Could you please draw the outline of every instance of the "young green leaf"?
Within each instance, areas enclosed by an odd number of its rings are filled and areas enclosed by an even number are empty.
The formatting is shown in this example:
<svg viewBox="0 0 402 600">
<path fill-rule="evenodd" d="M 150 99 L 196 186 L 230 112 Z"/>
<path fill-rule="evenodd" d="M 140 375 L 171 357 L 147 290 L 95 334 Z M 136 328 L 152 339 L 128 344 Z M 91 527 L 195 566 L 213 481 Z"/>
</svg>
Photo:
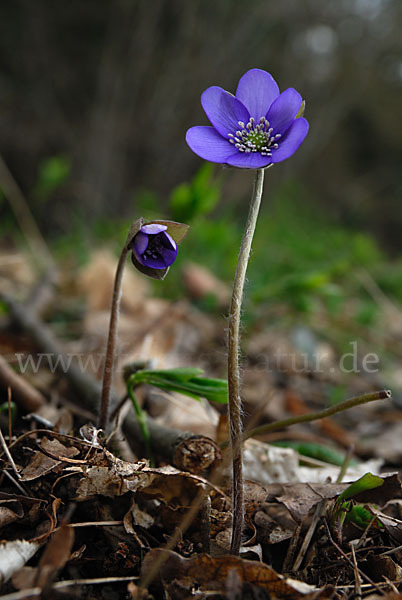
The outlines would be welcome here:
<svg viewBox="0 0 402 600">
<path fill-rule="evenodd" d="M 383 485 L 384 481 L 381 477 L 374 475 L 370 473 L 366 473 L 366 474 L 353 483 L 349 486 L 337 497 L 336 503 L 339 504 L 344 501 L 349 499 L 358 494 L 365 491 L 379 487 Z"/>
<path fill-rule="evenodd" d="M 228 393 L 227 380 L 199 377 L 204 372 L 200 369 L 194 368 L 178 368 L 169 370 L 145 370 L 139 371 L 130 376 L 129 380 L 133 387 L 140 384 L 146 384 L 170 391 L 175 391 L 197 399 L 201 398 L 220 403 L 227 403 Z"/>
</svg>

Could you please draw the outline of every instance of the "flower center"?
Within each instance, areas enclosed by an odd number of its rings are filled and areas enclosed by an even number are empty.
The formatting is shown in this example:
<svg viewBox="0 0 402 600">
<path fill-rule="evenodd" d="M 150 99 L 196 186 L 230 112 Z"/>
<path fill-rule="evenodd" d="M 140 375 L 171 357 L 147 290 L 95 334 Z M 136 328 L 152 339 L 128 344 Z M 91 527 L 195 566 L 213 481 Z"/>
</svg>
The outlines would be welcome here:
<svg viewBox="0 0 402 600">
<path fill-rule="evenodd" d="M 273 129 L 266 118 L 262 116 L 257 124 L 252 116 L 246 126 L 241 120 L 238 123 L 240 129 L 234 134 L 230 133 L 228 135 L 230 143 L 234 144 L 239 151 L 248 153 L 253 152 L 259 152 L 264 156 L 272 156 L 272 149 L 278 148 L 277 140 L 282 137 L 281 134 L 273 135 Z"/>
<path fill-rule="evenodd" d="M 148 239 L 148 245 L 146 249 L 143 253 L 143 258 L 146 260 L 152 259 L 155 260 L 160 259 L 163 255 L 166 248 L 166 244 L 164 232 L 162 232 L 156 235 L 150 235 Z"/>
</svg>

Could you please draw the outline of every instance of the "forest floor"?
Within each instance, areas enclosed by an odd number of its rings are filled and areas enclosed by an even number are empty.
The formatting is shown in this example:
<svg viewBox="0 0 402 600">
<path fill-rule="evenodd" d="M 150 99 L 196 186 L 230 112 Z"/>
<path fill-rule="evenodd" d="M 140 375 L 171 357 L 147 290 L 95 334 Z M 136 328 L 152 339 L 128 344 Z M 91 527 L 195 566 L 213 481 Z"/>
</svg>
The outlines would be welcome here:
<svg viewBox="0 0 402 600">
<path fill-rule="evenodd" d="M 365 330 L 362 338 L 345 311 L 333 318 L 323 310 L 314 315 L 314 327 L 287 318 L 288 307 L 279 303 L 265 308 L 243 333 L 242 376 L 245 432 L 286 419 L 324 410 L 347 399 L 377 392 L 379 399 L 323 419 L 263 431 L 244 442 L 245 490 L 245 527 L 240 557 L 229 555 L 232 513 L 226 406 L 143 385 L 136 390 L 136 397 L 148 419 L 151 456 L 146 448 L 127 391 L 124 376 L 128 368 L 172 369 L 190 367 L 202 368 L 206 377 L 226 377 L 226 304 L 229 292 L 224 284 L 196 265 L 189 265 L 183 275 L 188 297 L 178 302 L 153 297 L 147 280 L 128 268 L 125 273 L 119 329 L 119 345 L 111 417 L 105 432 L 96 429 L 100 385 L 116 259 L 107 252 L 97 252 L 82 269 L 60 266 L 57 272 L 38 279 L 22 253 L 1 251 L 0 258 L 0 423 L 1 427 L 0 550 L 0 598 L 146 598 L 167 599 L 362 598 L 397 597 L 402 579 L 402 492 L 398 474 L 402 465 L 402 385 L 399 360 L 402 343 L 402 312 L 368 278 L 366 284 L 378 305 L 381 326 Z M 199 298 L 212 292 L 216 293 L 218 311 L 200 310 Z M 332 330 L 349 341 L 341 345 L 319 332 Z"/>
</svg>

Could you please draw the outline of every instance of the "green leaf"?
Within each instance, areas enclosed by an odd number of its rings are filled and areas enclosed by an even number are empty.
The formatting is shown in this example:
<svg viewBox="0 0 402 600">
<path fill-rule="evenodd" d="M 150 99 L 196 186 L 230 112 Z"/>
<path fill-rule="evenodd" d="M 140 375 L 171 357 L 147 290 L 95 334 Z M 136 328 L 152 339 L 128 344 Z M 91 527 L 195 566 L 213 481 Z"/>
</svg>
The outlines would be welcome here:
<svg viewBox="0 0 402 600">
<path fill-rule="evenodd" d="M 179 185 L 172 191 L 170 199 L 170 207 L 173 217 L 178 220 L 187 222 L 211 212 L 216 206 L 220 199 L 220 180 L 212 178 L 214 166 L 205 162 L 190 183 L 183 183 Z"/>
<path fill-rule="evenodd" d="M 353 497 L 362 492 L 377 488 L 383 485 L 384 481 L 382 478 L 367 472 L 366 474 L 350 485 L 341 493 L 331 505 L 328 510 L 329 521 L 331 525 L 331 529 L 333 529 L 338 540 L 341 541 L 343 525 L 349 513 L 353 510 L 354 504 Z M 357 513 L 354 514 L 356 518 Z"/>
<path fill-rule="evenodd" d="M 349 499 L 358 494 L 365 491 L 379 487 L 383 485 L 384 481 L 381 477 L 374 475 L 370 473 L 366 473 L 366 474 L 346 488 L 337 498 L 336 502 L 340 504 L 342 502 Z"/>
<path fill-rule="evenodd" d="M 346 515 L 345 521 L 352 523 L 360 528 L 365 529 L 374 519 L 374 526 L 378 528 L 382 528 L 383 527 L 379 520 L 374 518 L 373 514 L 362 504 L 357 504 L 351 508 L 351 509 Z"/>
<path fill-rule="evenodd" d="M 17 416 L 17 405 L 13 402 L 11 402 L 11 418 L 12 422 L 14 422 Z M 5 402 L 0 405 L 0 413 L 7 413 L 8 411 L 8 402 Z"/>
<path fill-rule="evenodd" d="M 130 376 L 129 380 L 133 386 L 141 384 L 146 384 L 170 391 L 175 391 L 197 399 L 202 398 L 206 398 L 207 400 L 226 404 L 228 400 L 228 388 L 226 380 L 211 378 L 199 377 L 203 373 L 202 369 L 194 368 L 178 368 L 167 370 L 147 370 L 139 371 Z"/>
<path fill-rule="evenodd" d="M 345 453 L 324 445 L 315 442 L 293 441 L 283 440 L 285 441 L 274 442 L 274 445 L 282 447 L 290 447 L 297 451 L 301 456 L 305 456 L 317 459 L 341 467 L 345 459 Z M 357 464 L 356 461 L 351 461 L 350 464 Z"/>
<path fill-rule="evenodd" d="M 202 375 L 203 371 L 201 368 L 184 367 L 182 368 L 167 369 L 155 370 L 147 369 L 138 371 L 137 376 L 137 381 L 141 381 L 143 379 L 147 380 L 150 378 L 159 377 L 166 378 L 173 381 L 184 382 L 196 377 Z"/>
</svg>

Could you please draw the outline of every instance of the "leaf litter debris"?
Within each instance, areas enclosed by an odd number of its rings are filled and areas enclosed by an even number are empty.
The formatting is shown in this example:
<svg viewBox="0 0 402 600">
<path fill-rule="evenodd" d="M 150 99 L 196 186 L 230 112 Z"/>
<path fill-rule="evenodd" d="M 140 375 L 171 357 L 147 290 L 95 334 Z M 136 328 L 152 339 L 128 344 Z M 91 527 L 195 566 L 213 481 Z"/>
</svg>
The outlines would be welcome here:
<svg viewBox="0 0 402 600">
<path fill-rule="evenodd" d="M 5 402 L 10 386 L 12 402 L 17 408 L 10 439 L 8 410 L 1 411 L 1 429 L 15 468 L 1 450 L 2 472 L 0 495 L 0 598 L 98 598 L 102 588 L 102 598 L 212 598 L 232 600 L 243 598 L 302 598 L 397 597 L 402 574 L 402 490 L 397 474 L 381 474 L 381 464 L 388 459 L 379 450 L 370 455 L 356 428 L 348 427 L 348 418 L 327 420 L 339 429 L 321 430 L 314 425 L 295 428 L 293 439 L 321 444 L 334 434 L 338 447 L 347 448 L 352 436 L 363 461 L 348 466 L 343 482 L 336 481 L 340 468 L 315 458 L 300 455 L 294 448 L 281 448 L 254 439 L 246 441 L 246 524 L 240 557 L 230 556 L 231 508 L 226 452 L 219 452 L 219 442 L 228 438 L 223 408 L 199 403 L 180 396 L 143 388 L 137 393 L 148 417 L 156 449 L 156 467 L 144 459 L 141 437 L 126 404 L 111 443 L 90 428 L 88 415 L 93 414 L 95 402 L 85 400 L 95 394 L 97 369 L 78 382 L 70 379 L 68 373 L 49 372 L 45 365 L 35 372 L 7 375 L 11 356 L 23 352 L 46 352 L 49 331 L 57 349 L 95 354 L 103 346 L 112 275 L 95 276 L 99 265 L 109 264 L 105 254 L 91 262 L 78 287 L 91 308 L 74 341 L 64 332 L 58 331 L 60 342 L 38 313 L 25 308 L 25 321 L 19 315 L 11 279 L 4 302 L 9 301 L 9 316 L 2 317 L 1 348 L 3 356 L 1 386 Z M 221 376 L 223 330 L 215 319 L 198 313 L 189 303 L 174 304 L 150 298 L 147 286 L 131 273 L 126 282 L 121 328 L 121 367 L 133 360 L 156 359 L 159 368 L 196 365 Z M 264 400 L 269 398 L 254 425 L 306 410 L 305 403 L 315 410 L 323 385 L 322 378 L 303 378 L 289 371 L 281 372 L 281 380 L 252 366 L 246 368 L 248 414 L 256 413 Z M 351 421 L 380 418 L 390 410 L 361 407 Z M 46 406 L 53 415 L 51 423 L 39 416 Z M 212 451 L 214 457 L 204 462 L 195 453 Z M 123 377 L 114 390 L 117 399 L 124 393 Z M 386 465 L 391 472 L 397 464 L 398 453 Z M 78 293 L 75 285 L 70 290 L 70 302 Z M 361 380 L 356 383 L 356 393 L 361 393 Z M 89 285 L 93 277 L 103 285 Z M 171 319 L 158 327 L 165 315 Z M 372 472 L 370 481 L 364 478 L 366 472 Z M 31 412 L 26 422 L 19 417 Z M 360 480 L 360 489 L 351 488 Z M 80 396 L 80 385 L 87 386 Z M 273 433 L 267 440 L 277 441 Z"/>
</svg>

